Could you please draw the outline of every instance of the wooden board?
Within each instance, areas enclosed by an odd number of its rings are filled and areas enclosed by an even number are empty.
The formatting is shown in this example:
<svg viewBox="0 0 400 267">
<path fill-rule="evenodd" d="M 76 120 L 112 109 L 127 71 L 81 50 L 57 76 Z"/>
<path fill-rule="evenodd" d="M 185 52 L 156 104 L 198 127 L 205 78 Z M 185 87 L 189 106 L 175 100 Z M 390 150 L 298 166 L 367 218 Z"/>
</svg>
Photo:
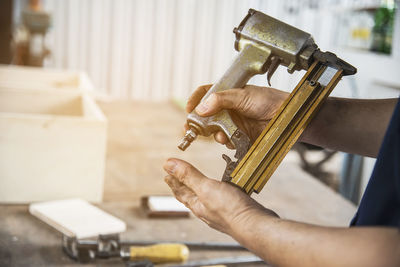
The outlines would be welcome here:
<svg viewBox="0 0 400 267">
<path fill-rule="evenodd" d="M 49 69 L 38 67 L 34 67 L 7 65 L 0 65 L 0 87 L 31 89 L 41 89 L 45 88 L 74 90 L 93 91 L 93 85 L 87 74 L 85 72 L 77 71 L 70 71 L 53 69 Z"/>
<path fill-rule="evenodd" d="M 173 196 L 167 195 L 169 196 L 152 195 L 154 196 L 145 196 L 141 198 L 141 206 L 149 218 L 150 217 L 164 217 L 168 218 L 177 217 L 186 217 L 190 216 L 190 210 L 180 202 Z"/>
<path fill-rule="evenodd" d="M 106 139 L 106 132 L 107 122 L 103 114 L 90 96 L 77 90 L 29 89 L 4 89 L 0 88 L 0 202 L 7 203 L 26 203 L 34 201 L 42 201 L 76 197 L 80 197 L 93 202 L 98 202 L 102 200 Z"/>
<path fill-rule="evenodd" d="M 66 199 L 64 200 L 48 201 L 44 202 L 34 203 L 29 206 L 29 212 L 34 216 L 51 226 L 56 230 L 65 235 L 71 237 L 75 237 L 79 239 L 90 238 L 96 238 L 100 235 L 117 234 L 124 232 L 126 229 L 126 224 L 122 221 L 85 201 L 81 199 Z"/>
</svg>

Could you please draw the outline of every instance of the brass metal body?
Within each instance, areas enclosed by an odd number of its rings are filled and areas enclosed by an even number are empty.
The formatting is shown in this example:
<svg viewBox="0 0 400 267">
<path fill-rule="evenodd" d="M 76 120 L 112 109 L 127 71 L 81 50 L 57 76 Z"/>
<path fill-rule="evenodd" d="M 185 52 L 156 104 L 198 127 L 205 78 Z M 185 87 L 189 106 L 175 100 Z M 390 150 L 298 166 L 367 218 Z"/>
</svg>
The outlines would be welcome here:
<svg viewBox="0 0 400 267">
<path fill-rule="evenodd" d="M 223 180 L 232 182 L 250 194 L 254 191 L 259 193 L 268 179 L 300 135 L 320 106 L 343 75 L 355 74 L 356 69 L 329 52 L 321 52 L 318 48 L 310 34 L 282 22 L 255 10 L 250 9 L 248 14 L 234 31 L 236 35 L 235 48 L 239 53 L 230 67 L 219 81 L 213 85 L 201 101 L 203 101 L 213 93 L 233 88 L 241 88 L 245 86 L 249 79 L 255 75 L 267 72 L 268 82 L 279 65 L 287 67 L 288 72 L 292 73 L 296 70 L 309 70 L 299 84 L 250 149 L 250 140 L 246 134 L 238 128 L 232 120 L 227 110 L 223 110 L 213 116 L 201 117 L 194 111 L 188 115 L 187 120 L 189 129 L 179 146 L 183 151 L 200 135 L 208 136 L 218 131 L 223 131 L 227 136 L 236 150 L 236 161 L 232 161 L 228 156 L 222 155 L 228 164 L 223 176 Z"/>
<path fill-rule="evenodd" d="M 287 99 L 282 105 L 277 113 L 269 123 L 254 143 L 248 152 L 231 174 L 232 179 L 231 182 L 237 185 L 250 195 L 254 191 L 259 193 L 285 156 L 300 136 L 320 107 L 323 102 L 329 95 L 343 75 L 343 71 L 324 65 L 320 62 L 316 61 L 311 67 Z"/>
</svg>

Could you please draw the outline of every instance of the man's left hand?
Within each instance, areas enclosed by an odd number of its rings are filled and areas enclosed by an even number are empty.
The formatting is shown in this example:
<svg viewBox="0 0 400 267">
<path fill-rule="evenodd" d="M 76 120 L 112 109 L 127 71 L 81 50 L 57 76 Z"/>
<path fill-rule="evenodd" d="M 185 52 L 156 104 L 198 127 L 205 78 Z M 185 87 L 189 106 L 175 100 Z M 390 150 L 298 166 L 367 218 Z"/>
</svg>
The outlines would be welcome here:
<svg viewBox="0 0 400 267">
<path fill-rule="evenodd" d="M 262 214 L 264 216 L 267 214 L 274 217 L 278 217 L 274 212 L 265 208 L 251 198 L 238 188 L 228 183 L 218 181 L 208 178 L 190 164 L 184 161 L 177 159 L 168 159 L 164 165 L 164 169 L 168 174 L 165 178 L 166 183 L 170 186 L 176 198 L 192 211 L 198 217 L 205 222 L 211 227 L 225 233 L 232 235 L 234 231 L 233 226 L 243 225 Z"/>
</svg>

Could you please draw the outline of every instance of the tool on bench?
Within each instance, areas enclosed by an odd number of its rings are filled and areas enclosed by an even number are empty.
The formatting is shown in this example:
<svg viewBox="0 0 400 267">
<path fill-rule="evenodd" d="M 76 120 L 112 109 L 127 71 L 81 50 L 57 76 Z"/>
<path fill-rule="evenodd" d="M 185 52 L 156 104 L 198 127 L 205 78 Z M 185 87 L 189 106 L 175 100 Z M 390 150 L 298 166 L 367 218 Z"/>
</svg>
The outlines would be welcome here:
<svg viewBox="0 0 400 267">
<path fill-rule="evenodd" d="M 238 266 L 242 266 L 248 264 L 263 264 L 264 267 L 267 264 L 260 258 L 256 256 L 238 256 L 236 257 L 230 257 L 218 258 L 199 260 L 195 260 L 191 261 L 178 265 L 167 265 L 170 267 L 207 267 L 205 266 L 214 267 Z M 127 262 L 125 267 L 155 267 L 150 261 L 140 261 L 138 262 Z"/>
<path fill-rule="evenodd" d="M 67 255 L 79 262 L 88 262 L 97 259 L 105 259 L 113 257 L 119 257 L 125 260 L 148 260 L 154 263 L 181 262 L 187 259 L 189 252 L 189 248 L 195 250 L 245 250 L 247 249 L 235 243 L 192 242 L 160 241 L 124 241 L 120 239 L 118 234 L 100 235 L 97 240 L 84 240 L 64 235 L 62 243 L 63 249 Z"/>
<path fill-rule="evenodd" d="M 147 260 L 153 263 L 166 263 L 183 262 L 188 258 L 189 250 L 186 245 L 177 243 L 163 243 L 144 245 L 140 244 L 144 242 L 121 242 L 119 239 L 119 235 L 116 234 L 112 235 L 100 235 L 97 240 L 80 240 L 74 237 L 63 236 L 62 245 L 65 252 L 68 256 L 79 262 L 88 262 L 97 259 L 106 259 L 114 257 L 118 257 L 124 260 L 137 261 Z"/>
<path fill-rule="evenodd" d="M 178 147 L 183 151 L 200 135 L 208 136 L 218 131 L 224 132 L 236 150 L 235 157 L 237 161 L 233 161 L 226 155 L 222 155 L 227 164 L 222 180 L 233 183 L 249 194 L 253 192 L 259 193 L 284 157 L 295 143 L 335 86 L 343 76 L 356 74 L 356 69 L 330 52 L 321 52 L 310 34 L 250 8 L 246 17 L 234 31 L 236 37 L 235 48 L 239 53 L 229 68 L 220 80 L 214 84 L 201 100 L 202 102 L 213 93 L 233 88 L 243 88 L 252 76 L 268 72 L 267 76 L 268 82 L 280 64 L 287 67 L 288 72 L 292 73 L 297 70 L 306 70 L 307 72 L 257 139 L 252 145 L 249 136 L 236 126 L 227 110 L 223 110 L 212 116 L 206 117 L 201 117 L 194 111 L 188 114 L 187 121 L 189 128 Z"/>
<path fill-rule="evenodd" d="M 154 265 L 151 261 L 147 260 L 143 260 L 145 261 L 127 261 L 125 264 L 126 267 L 154 267 Z"/>
<path fill-rule="evenodd" d="M 239 256 L 235 257 L 231 257 L 219 258 L 202 260 L 198 260 L 185 263 L 180 265 L 174 265 L 169 267 L 190 267 L 209 266 L 219 266 L 224 265 L 222 266 L 228 265 L 230 266 L 235 265 L 242 266 L 245 264 L 266 264 L 262 259 L 256 256 Z"/>
<path fill-rule="evenodd" d="M 31 204 L 29 208 L 31 214 L 61 232 L 63 236 L 62 241 L 62 245 L 63 249 L 68 256 L 79 262 L 88 262 L 98 259 L 105 259 L 114 257 L 129 261 L 130 266 L 151 266 L 155 263 L 178 263 L 186 260 L 189 252 L 189 248 L 195 250 L 207 249 L 214 250 L 246 250 L 245 248 L 236 243 L 183 242 L 165 241 L 128 241 L 120 240 L 119 234 L 126 230 L 126 224 L 121 220 L 81 199 L 68 199 Z M 95 240 L 89 238 L 96 236 Z"/>
<path fill-rule="evenodd" d="M 128 260 L 142 261 L 146 259 L 156 263 L 165 263 L 182 262 L 187 259 L 189 251 L 186 245 L 176 243 L 172 244 L 161 243 L 148 246 L 141 246 L 133 244 L 122 246 L 119 240 L 119 233 L 126 231 L 126 223 L 85 201 L 80 199 L 68 199 L 31 204 L 29 209 L 31 214 L 60 231 L 63 235 L 62 246 L 67 255 L 80 262 L 87 262 L 99 258 L 106 258 L 117 257 Z M 85 239 L 95 236 L 99 236 L 98 240 L 93 241 Z"/>
</svg>

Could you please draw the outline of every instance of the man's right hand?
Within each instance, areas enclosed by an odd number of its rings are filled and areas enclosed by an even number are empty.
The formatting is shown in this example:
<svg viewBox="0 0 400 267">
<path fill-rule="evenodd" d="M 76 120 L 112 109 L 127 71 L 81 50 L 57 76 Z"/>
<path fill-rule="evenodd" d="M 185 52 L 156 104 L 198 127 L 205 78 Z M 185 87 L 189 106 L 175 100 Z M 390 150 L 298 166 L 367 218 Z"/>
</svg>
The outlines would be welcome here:
<svg viewBox="0 0 400 267">
<path fill-rule="evenodd" d="M 239 88 L 231 89 L 211 94 L 206 100 L 199 104 L 200 100 L 205 95 L 212 85 L 205 85 L 197 88 L 187 102 L 186 111 L 189 113 L 195 109 L 200 116 L 210 116 L 218 112 L 223 109 L 229 110 L 231 116 L 236 125 L 248 135 L 253 143 L 265 127 L 268 122 L 275 114 L 281 105 L 288 96 L 288 93 L 271 88 L 248 85 L 243 88 Z M 228 139 L 223 132 L 217 132 L 214 135 L 216 141 L 231 147 Z M 185 125 L 186 130 L 189 126 Z"/>
<path fill-rule="evenodd" d="M 396 98 L 391 99 L 365 100 L 337 98 L 329 97 L 321 109 L 301 136 L 301 141 L 329 149 L 372 157 L 376 157 L 390 119 L 398 99 Z M 290 94 L 271 88 L 248 85 L 243 88 L 231 89 L 211 94 L 205 101 L 199 104 L 202 98 L 211 87 L 211 85 L 205 85 L 196 89 L 189 99 L 186 108 L 187 112 L 192 112 L 196 107 L 196 112 L 202 116 L 210 116 L 223 109 L 227 109 L 236 125 L 248 135 L 253 143 L 276 113 L 281 105 Z M 227 138 L 223 132 L 213 134 L 217 142 L 224 144 L 231 148 Z"/>
</svg>

